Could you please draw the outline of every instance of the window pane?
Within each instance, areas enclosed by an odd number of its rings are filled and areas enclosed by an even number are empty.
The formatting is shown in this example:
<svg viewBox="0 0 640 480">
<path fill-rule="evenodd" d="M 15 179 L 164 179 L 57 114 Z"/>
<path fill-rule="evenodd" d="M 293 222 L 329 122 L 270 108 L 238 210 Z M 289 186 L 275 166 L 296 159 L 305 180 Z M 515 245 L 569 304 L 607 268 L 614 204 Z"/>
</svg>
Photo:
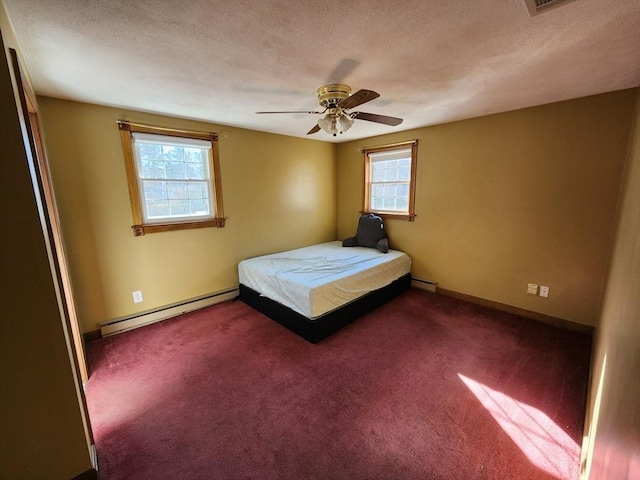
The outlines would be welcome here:
<svg viewBox="0 0 640 480">
<path fill-rule="evenodd" d="M 391 184 L 389 185 L 385 185 L 383 191 L 384 189 L 384 193 L 383 196 L 386 197 L 394 197 L 396 194 L 396 188 L 395 184 Z"/>
<path fill-rule="evenodd" d="M 396 168 L 390 168 L 385 170 L 385 181 L 394 181 L 398 180 L 398 172 Z"/>
<path fill-rule="evenodd" d="M 204 155 L 206 151 L 201 149 L 195 148 L 184 148 L 184 162 L 191 162 L 204 163 Z"/>
<path fill-rule="evenodd" d="M 140 168 L 140 174 L 142 178 L 152 178 L 161 179 L 166 178 L 165 166 L 164 162 L 148 161 L 144 161 Z"/>
<path fill-rule="evenodd" d="M 187 177 L 185 169 L 185 163 L 176 161 L 172 161 L 170 162 L 166 162 L 166 172 L 167 178 L 176 179 L 186 179 Z"/>
<path fill-rule="evenodd" d="M 157 218 L 168 217 L 170 213 L 169 208 L 168 200 L 146 200 L 146 209 L 148 218 Z"/>
<path fill-rule="evenodd" d="M 380 168 L 374 168 L 373 170 L 372 181 L 377 182 L 384 181 L 385 179 L 385 170 Z"/>
<path fill-rule="evenodd" d="M 209 208 L 209 204 L 207 200 L 203 199 L 198 199 L 194 200 L 190 200 L 191 210 L 192 215 L 210 215 Z"/>
<path fill-rule="evenodd" d="M 162 148 L 164 161 L 177 161 L 182 162 L 183 160 L 184 147 L 171 146 L 167 145 L 163 145 Z"/>
<path fill-rule="evenodd" d="M 184 199 L 189 198 L 189 188 L 187 182 L 171 182 L 167 184 L 168 199 Z"/>
<path fill-rule="evenodd" d="M 386 183 L 384 184 L 372 184 L 371 189 L 370 208 L 373 210 L 378 210 L 404 212 L 408 212 L 408 203 L 409 185 L 406 183 Z"/>
<path fill-rule="evenodd" d="M 189 182 L 189 198 L 194 199 L 204 199 L 208 198 L 208 190 L 207 185 L 203 182 Z"/>
<path fill-rule="evenodd" d="M 188 216 L 190 213 L 190 205 L 189 200 L 169 200 L 170 214 L 172 216 Z"/>
<path fill-rule="evenodd" d="M 140 162 L 139 169 L 138 169 L 140 173 L 138 174 L 143 178 L 152 178 L 151 171 L 152 162 L 148 160 L 142 159 Z"/>
<path fill-rule="evenodd" d="M 139 144 L 140 160 L 151 160 L 162 161 L 162 148 L 160 145 L 146 144 Z"/>
<path fill-rule="evenodd" d="M 186 169 L 187 178 L 191 179 L 195 179 L 202 180 L 206 179 L 205 168 L 204 163 L 185 163 Z"/>
<path fill-rule="evenodd" d="M 398 161 L 398 166 L 401 167 L 410 167 L 411 163 L 411 159 L 410 158 L 406 158 Z"/>
<path fill-rule="evenodd" d="M 146 200 L 159 199 L 167 199 L 167 186 L 166 182 L 162 181 L 143 181 L 143 194 Z"/>
</svg>

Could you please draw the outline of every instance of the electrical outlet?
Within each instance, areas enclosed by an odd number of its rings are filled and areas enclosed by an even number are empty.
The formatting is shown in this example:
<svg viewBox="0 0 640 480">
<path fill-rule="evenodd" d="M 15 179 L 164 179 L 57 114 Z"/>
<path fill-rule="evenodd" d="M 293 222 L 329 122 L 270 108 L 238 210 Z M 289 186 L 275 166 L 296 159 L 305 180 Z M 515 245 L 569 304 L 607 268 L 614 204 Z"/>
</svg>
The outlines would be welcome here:
<svg viewBox="0 0 640 480">
<path fill-rule="evenodd" d="M 548 297 L 549 295 L 549 287 L 547 286 L 540 286 L 539 296 L 544 297 Z"/>
<path fill-rule="evenodd" d="M 135 303 L 139 303 L 143 302 L 143 296 L 142 291 L 139 290 L 137 291 L 132 292 L 133 302 Z"/>
<path fill-rule="evenodd" d="M 538 285 L 536 284 L 529 283 L 527 288 L 527 292 L 528 294 L 537 295 L 538 293 Z"/>
</svg>

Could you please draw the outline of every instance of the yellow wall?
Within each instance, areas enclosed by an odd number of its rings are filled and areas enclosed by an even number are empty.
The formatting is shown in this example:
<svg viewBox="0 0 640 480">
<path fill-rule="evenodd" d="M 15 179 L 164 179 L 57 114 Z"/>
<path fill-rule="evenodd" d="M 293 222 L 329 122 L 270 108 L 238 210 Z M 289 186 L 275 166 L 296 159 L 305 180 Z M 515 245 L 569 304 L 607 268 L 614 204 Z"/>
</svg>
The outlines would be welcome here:
<svg viewBox="0 0 640 480">
<path fill-rule="evenodd" d="M 74 376 L 60 305 L 41 221 L 38 198 L 34 193 L 31 174 L 34 160 L 29 150 L 25 149 L 23 119 L 17 105 L 9 67 L 10 59 L 7 48 L 18 48 L 3 5 L 0 1 L 0 25 L 2 32 L 2 54 L 0 58 L 0 113 L 2 127 L 0 131 L 0 203 L 3 209 L 0 218 L 0 479 L 69 479 L 91 468 L 91 460 L 83 420 L 83 412 L 79 396 L 79 386 Z"/>
<path fill-rule="evenodd" d="M 336 145 L 50 98 L 38 99 L 83 332 L 96 330 L 99 323 L 237 285 L 237 263 L 243 258 L 353 235 L 362 203 L 362 158 L 358 148 L 412 139 L 419 139 L 415 222 L 387 221 L 392 246 L 408 252 L 413 260 L 413 276 L 436 281 L 443 288 L 592 326 L 597 325 L 621 179 L 636 92 L 632 89 Z M 220 149 L 225 213 L 229 218 L 226 227 L 133 236 L 122 152 L 116 122 L 120 119 L 171 127 L 221 132 Z M 550 286 L 548 299 L 525 294 L 528 282 Z M 142 290 L 146 301 L 133 305 L 131 291 Z"/>
<path fill-rule="evenodd" d="M 592 326 L 597 324 L 614 223 L 614 215 L 621 179 L 636 92 L 632 89 L 356 141 L 340 144 L 337 149 L 338 237 L 343 238 L 354 234 L 362 204 L 363 162 L 359 148 L 415 139 L 419 140 L 415 222 L 391 220 L 386 223 L 392 247 L 406 251 L 413 259 L 412 275 L 436 282 L 443 288 Z M 550 286 L 550 295 L 547 299 L 525 294 L 528 282 Z"/>
<path fill-rule="evenodd" d="M 102 322 L 232 287 L 238 284 L 237 263 L 244 258 L 336 239 L 335 148 L 332 144 L 125 110 L 42 97 L 38 98 L 45 140 L 71 272 L 81 329 L 85 332 L 97 330 Z M 135 238 L 131 230 L 132 218 L 120 137 L 116 122 L 120 119 L 166 127 L 218 132 L 224 208 L 228 220 L 224 229 L 209 228 L 150 234 Z M 131 292 L 142 289 L 145 302 L 133 304 Z"/>
<path fill-rule="evenodd" d="M 600 329 L 598 329 L 590 399 L 591 403 L 586 421 L 591 425 L 586 457 L 590 466 L 590 479 L 632 479 L 640 467 L 640 388 L 638 381 L 640 377 L 640 94 L 639 94 L 630 146 L 620 207 L 618 227 L 603 306 Z"/>
</svg>

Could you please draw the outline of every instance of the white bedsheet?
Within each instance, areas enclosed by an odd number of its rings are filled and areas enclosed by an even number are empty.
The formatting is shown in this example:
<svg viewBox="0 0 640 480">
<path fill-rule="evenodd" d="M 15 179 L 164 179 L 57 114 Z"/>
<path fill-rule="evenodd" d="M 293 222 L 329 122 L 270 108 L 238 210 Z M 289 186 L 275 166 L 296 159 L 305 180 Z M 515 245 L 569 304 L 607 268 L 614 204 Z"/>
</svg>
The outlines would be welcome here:
<svg viewBox="0 0 640 480">
<path fill-rule="evenodd" d="M 370 292 L 383 287 L 410 272 L 411 260 L 405 253 L 392 249 L 385 255 L 376 249 L 361 247 L 342 247 L 340 241 L 326 243 L 284 252 L 257 257 L 241 261 L 238 266 L 240 283 L 271 299 L 276 301 L 309 318 L 316 318 Z"/>
</svg>

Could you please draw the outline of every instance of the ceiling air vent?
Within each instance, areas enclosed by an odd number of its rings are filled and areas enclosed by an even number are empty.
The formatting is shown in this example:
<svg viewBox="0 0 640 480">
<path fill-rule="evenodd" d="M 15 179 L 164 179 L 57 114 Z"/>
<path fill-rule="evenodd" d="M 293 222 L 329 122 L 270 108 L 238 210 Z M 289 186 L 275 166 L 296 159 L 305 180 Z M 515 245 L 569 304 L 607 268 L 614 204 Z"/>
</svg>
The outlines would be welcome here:
<svg viewBox="0 0 640 480">
<path fill-rule="evenodd" d="M 547 11 L 570 2 L 574 0 L 523 0 L 528 10 L 531 17 Z"/>
</svg>

